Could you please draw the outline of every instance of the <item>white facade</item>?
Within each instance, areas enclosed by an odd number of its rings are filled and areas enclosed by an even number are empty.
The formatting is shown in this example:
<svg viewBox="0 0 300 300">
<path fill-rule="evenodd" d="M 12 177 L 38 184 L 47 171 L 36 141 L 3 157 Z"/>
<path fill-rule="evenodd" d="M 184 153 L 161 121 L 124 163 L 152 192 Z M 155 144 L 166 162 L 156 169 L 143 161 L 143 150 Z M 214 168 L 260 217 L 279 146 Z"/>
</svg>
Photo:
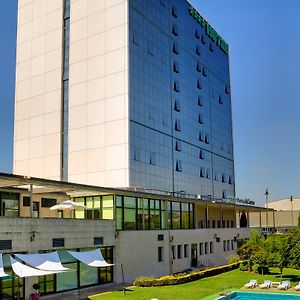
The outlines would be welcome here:
<svg viewBox="0 0 300 300">
<path fill-rule="evenodd" d="M 109 186 L 128 186 L 128 43 L 127 34 L 128 22 L 127 1 L 97 0 L 70 0 L 69 76 L 69 98 L 68 181 Z M 61 179 L 61 159 L 62 153 L 61 140 L 62 104 L 63 0 L 19 0 L 17 55 L 16 93 L 15 106 L 14 173 L 53 179 Z"/>
</svg>

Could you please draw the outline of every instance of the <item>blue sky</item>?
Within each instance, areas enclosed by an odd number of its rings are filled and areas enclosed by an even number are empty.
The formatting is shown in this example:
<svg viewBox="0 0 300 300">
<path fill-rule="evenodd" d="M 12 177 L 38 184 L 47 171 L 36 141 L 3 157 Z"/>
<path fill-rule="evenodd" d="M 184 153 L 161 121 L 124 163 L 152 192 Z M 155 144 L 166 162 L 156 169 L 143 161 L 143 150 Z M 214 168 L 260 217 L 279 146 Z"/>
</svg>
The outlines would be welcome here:
<svg viewBox="0 0 300 300">
<path fill-rule="evenodd" d="M 237 196 L 250 198 L 259 204 L 263 203 L 265 189 L 269 188 L 270 200 L 292 196 L 300 198 L 298 171 L 300 167 L 299 151 L 300 147 L 300 91 L 300 41 L 299 36 L 300 20 L 299 16 L 300 6 L 300 0 L 192 0 L 193 4 L 217 31 L 223 36 L 230 46 L 231 82 L 232 99 L 236 186 Z M 0 19 L 0 36 L 1 40 L 0 57 L 0 172 L 12 172 L 13 120 L 13 110 L 15 67 L 15 51 L 17 4 L 17 0 L 10 0 L 1 2 Z"/>
</svg>

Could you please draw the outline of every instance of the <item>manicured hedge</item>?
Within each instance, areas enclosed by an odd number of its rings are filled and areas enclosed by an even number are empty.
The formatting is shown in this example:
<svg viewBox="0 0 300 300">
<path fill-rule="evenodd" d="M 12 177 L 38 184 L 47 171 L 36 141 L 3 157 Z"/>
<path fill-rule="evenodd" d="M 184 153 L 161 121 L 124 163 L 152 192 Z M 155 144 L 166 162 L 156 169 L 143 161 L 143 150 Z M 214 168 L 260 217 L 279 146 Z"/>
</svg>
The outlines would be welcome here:
<svg viewBox="0 0 300 300">
<path fill-rule="evenodd" d="M 201 279 L 202 278 L 213 276 L 238 268 L 241 262 L 237 262 L 232 264 L 221 266 L 200 271 L 195 271 L 189 274 L 185 274 L 171 275 L 165 276 L 158 279 L 153 278 L 141 277 L 135 279 L 134 284 L 134 285 L 142 287 L 164 286 L 181 284 Z"/>
</svg>

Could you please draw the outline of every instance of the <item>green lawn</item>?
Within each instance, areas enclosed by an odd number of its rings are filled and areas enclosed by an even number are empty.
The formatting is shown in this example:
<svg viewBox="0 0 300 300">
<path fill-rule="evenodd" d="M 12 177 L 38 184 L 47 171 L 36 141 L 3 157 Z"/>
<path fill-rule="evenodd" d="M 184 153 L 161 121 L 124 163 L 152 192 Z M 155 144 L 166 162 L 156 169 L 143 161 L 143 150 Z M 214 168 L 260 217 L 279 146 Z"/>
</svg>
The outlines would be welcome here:
<svg viewBox="0 0 300 300">
<path fill-rule="evenodd" d="M 149 300 L 152 298 L 156 298 L 160 300 L 180 299 L 197 300 L 206 300 L 215 299 L 218 293 L 219 292 L 224 289 L 237 290 L 242 288 L 244 284 L 248 282 L 251 279 L 258 279 L 259 284 L 260 283 L 267 279 L 274 281 L 281 281 L 280 275 L 278 274 L 278 270 L 274 269 L 271 274 L 262 276 L 262 275 L 235 270 L 211 277 L 206 278 L 193 282 L 181 285 L 161 287 L 145 288 L 130 288 L 126 293 L 126 297 L 122 291 L 116 291 L 109 293 L 90 296 L 89 299 L 96 300 Z M 300 270 L 288 269 L 284 269 L 282 280 L 290 280 L 294 287 L 300 280 Z M 293 288 L 288 291 L 290 293 L 295 291 Z"/>
</svg>

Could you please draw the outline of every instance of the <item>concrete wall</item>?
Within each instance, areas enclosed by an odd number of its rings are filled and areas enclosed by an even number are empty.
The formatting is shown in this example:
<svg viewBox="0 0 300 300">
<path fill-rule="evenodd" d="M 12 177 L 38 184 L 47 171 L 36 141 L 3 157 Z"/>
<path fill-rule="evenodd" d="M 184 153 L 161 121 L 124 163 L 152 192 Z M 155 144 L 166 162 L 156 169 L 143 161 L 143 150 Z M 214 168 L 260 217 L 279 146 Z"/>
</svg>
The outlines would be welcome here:
<svg viewBox="0 0 300 300">
<path fill-rule="evenodd" d="M 156 231 L 127 231 L 119 232 L 116 239 L 116 247 L 115 251 L 116 259 L 116 282 L 122 282 L 120 263 L 122 263 L 126 282 L 132 282 L 136 277 L 143 276 L 157 277 L 191 268 L 191 244 L 197 244 L 197 257 L 198 266 L 214 266 L 226 264 L 229 256 L 235 253 L 236 247 L 236 243 L 234 243 L 234 250 L 228 250 L 224 251 L 223 246 L 223 241 L 230 241 L 231 248 L 231 242 L 239 233 L 239 238 L 245 238 L 250 236 L 250 228 L 237 229 L 235 228 L 225 229 L 212 229 Z M 200 255 L 199 250 L 199 244 L 203 242 L 203 248 L 205 242 L 213 242 L 213 253 Z M 163 247 L 164 253 L 162 262 L 158 262 L 158 247 Z M 182 258 L 178 258 L 177 246 L 182 244 Z M 188 244 L 188 257 L 184 257 L 184 245 Z M 170 247 L 175 246 L 175 259 L 172 259 L 172 252 Z M 158 234 L 164 234 L 164 241 L 158 241 Z M 220 242 L 216 242 L 216 236 L 220 238 Z"/>
</svg>

